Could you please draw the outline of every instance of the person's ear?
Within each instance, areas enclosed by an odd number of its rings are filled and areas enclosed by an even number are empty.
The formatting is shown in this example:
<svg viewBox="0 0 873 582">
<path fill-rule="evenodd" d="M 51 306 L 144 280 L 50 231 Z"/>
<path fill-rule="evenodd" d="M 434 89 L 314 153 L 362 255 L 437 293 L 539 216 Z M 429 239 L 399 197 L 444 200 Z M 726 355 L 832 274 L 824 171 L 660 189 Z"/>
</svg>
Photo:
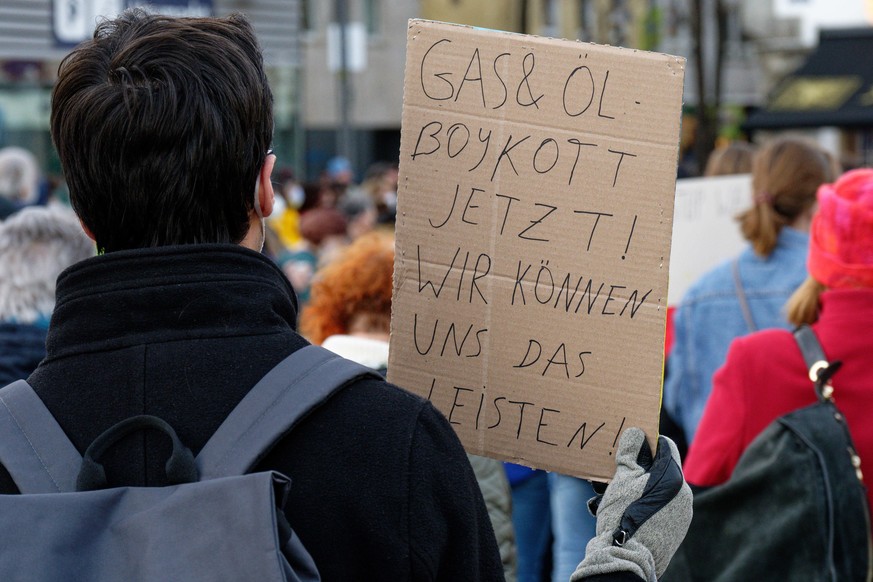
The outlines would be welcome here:
<svg viewBox="0 0 873 582">
<path fill-rule="evenodd" d="M 273 210 L 275 195 L 271 179 L 271 175 L 276 161 L 276 157 L 273 153 L 266 156 L 265 161 L 259 173 L 258 180 L 258 202 L 260 206 L 261 216 L 265 218 L 270 216 Z"/>
<path fill-rule="evenodd" d="M 96 238 L 92 232 L 85 224 L 81 219 L 79 219 L 79 223 L 86 236 L 94 242 L 96 243 Z"/>
</svg>

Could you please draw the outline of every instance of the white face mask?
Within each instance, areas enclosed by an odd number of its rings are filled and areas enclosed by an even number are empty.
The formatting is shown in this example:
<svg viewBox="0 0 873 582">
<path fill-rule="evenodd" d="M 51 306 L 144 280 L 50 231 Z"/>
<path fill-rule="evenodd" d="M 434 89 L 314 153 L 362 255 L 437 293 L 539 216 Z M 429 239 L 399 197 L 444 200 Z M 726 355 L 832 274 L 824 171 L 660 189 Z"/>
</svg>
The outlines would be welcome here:
<svg viewBox="0 0 873 582">
<path fill-rule="evenodd" d="M 305 192 L 303 188 L 298 184 L 294 184 L 291 188 L 289 195 L 289 199 L 290 203 L 293 208 L 298 209 L 302 206 L 305 200 Z"/>
<path fill-rule="evenodd" d="M 397 201 L 397 195 L 395 191 L 391 191 L 383 193 L 383 201 L 386 205 L 392 211 L 396 209 Z"/>
</svg>

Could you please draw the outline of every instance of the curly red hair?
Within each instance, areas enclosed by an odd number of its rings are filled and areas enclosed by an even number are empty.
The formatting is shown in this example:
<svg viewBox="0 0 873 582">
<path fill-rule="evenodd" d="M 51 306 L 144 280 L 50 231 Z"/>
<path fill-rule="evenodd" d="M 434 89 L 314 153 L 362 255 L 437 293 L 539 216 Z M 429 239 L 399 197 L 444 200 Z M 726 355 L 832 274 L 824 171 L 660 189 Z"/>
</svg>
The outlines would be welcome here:
<svg viewBox="0 0 873 582">
<path fill-rule="evenodd" d="M 362 236 L 342 251 L 340 255 L 317 273 L 311 289 L 311 299 L 302 312 L 300 322 L 300 332 L 314 344 L 319 344 L 332 335 L 349 333 L 356 320 L 383 321 L 386 328 L 390 320 L 393 282 L 394 248 L 393 237 L 382 233 L 374 232 Z"/>
</svg>

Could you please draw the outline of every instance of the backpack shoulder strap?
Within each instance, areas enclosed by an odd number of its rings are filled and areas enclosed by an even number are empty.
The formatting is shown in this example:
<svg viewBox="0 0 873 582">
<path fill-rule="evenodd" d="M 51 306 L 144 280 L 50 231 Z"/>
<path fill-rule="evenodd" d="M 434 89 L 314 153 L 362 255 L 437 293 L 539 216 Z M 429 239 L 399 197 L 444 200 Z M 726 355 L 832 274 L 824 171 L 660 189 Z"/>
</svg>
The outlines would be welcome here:
<svg viewBox="0 0 873 582">
<path fill-rule="evenodd" d="M 735 286 L 735 289 L 742 313 L 750 333 L 758 330 L 752 315 L 740 274 L 739 269 L 739 256 L 732 262 L 732 273 Z"/>
<path fill-rule="evenodd" d="M 50 412 L 26 381 L 20 380 L 0 389 L 0 462 L 10 474 L 22 493 L 50 493 L 75 491 L 75 485 L 82 458 Z"/>
<path fill-rule="evenodd" d="M 830 380 L 833 375 L 841 366 L 841 362 L 828 360 L 816 335 L 810 326 L 802 325 L 793 332 L 795 340 L 802 354 L 809 373 L 809 377 L 813 384 L 819 401 L 831 400 L 833 392 L 833 387 Z"/>
<path fill-rule="evenodd" d="M 319 346 L 310 345 L 296 351 L 283 360 L 256 384 L 229 415 L 199 453 L 196 460 L 201 479 L 244 474 L 254 466 L 271 450 L 273 445 L 291 430 L 305 416 L 323 403 L 334 393 L 355 379 L 367 376 L 380 378 L 375 372 L 361 365 L 341 357 Z"/>
<path fill-rule="evenodd" d="M 810 369 L 817 365 L 826 365 L 828 361 L 814 331 L 807 325 L 803 325 L 794 330 L 793 334 L 804 358 L 807 368 Z M 816 378 L 811 378 L 814 382 Z"/>
</svg>

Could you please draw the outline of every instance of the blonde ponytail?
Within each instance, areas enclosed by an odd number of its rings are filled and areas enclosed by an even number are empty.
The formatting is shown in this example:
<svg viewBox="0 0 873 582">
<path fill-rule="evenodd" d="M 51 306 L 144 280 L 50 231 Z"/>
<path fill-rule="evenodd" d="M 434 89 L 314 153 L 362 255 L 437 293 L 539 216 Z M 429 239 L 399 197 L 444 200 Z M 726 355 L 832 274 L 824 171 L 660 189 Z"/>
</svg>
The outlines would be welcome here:
<svg viewBox="0 0 873 582">
<path fill-rule="evenodd" d="M 785 307 L 786 311 L 786 317 L 791 324 L 798 326 L 805 324 L 811 324 L 817 321 L 820 307 L 820 298 L 826 287 L 813 278 L 809 276 L 797 289 L 788 300 Z"/>
</svg>

